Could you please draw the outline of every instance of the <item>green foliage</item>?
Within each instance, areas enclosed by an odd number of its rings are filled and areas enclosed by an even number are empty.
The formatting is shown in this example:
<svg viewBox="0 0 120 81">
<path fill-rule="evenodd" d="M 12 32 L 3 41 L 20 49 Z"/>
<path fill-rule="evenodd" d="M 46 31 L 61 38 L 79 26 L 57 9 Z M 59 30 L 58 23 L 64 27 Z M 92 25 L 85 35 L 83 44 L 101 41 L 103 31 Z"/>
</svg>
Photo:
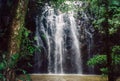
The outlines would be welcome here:
<svg viewBox="0 0 120 81">
<path fill-rule="evenodd" d="M 57 9 L 64 13 L 65 12 L 67 12 L 71 10 L 77 10 L 79 8 L 74 8 L 76 7 L 72 4 L 67 4 L 66 1 L 68 1 L 73 2 L 74 0 L 53 0 L 47 1 L 47 2 L 42 0 L 38 0 L 37 2 L 39 6 L 40 5 L 42 4 L 42 6 L 46 3 L 47 3 L 56 9 Z M 75 0 L 77 1 L 78 1 L 80 0 Z"/>
<path fill-rule="evenodd" d="M 87 64 L 91 66 L 92 66 L 100 64 L 106 64 L 107 60 L 106 62 L 106 55 L 95 55 L 94 57 L 89 60 Z"/>
<path fill-rule="evenodd" d="M 50 2 L 54 7 L 59 8 L 61 5 L 62 4 L 66 1 L 64 0 L 51 0 L 51 2 Z"/>
<path fill-rule="evenodd" d="M 107 75 L 108 73 L 108 68 L 100 68 L 100 70 L 102 73 L 102 75 Z"/>
<path fill-rule="evenodd" d="M 10 69 L 15 68 L 17 62 L 20 56 L 17 52 L 16 54 L 13 54 L 9 60 L 6 60 L 6 61 L 8 64 L 7 63 L 8 67 L 6 68 L 12 68 Z"/>
<path fill-rule="evenodd" d="M 115 6 L 120 6 L 120 1 L 118 0 L 110 0 L 110 5 Z"/>
<path fill-rule="evenodd" d="M 15 54 L 13 54 L 9 57 L 7 56 L 11 55 L 7 53 L 3 53 L 1 57 L 0 64 L 0 73 L 1 71 L 0 76 L 0 81 L 5 81 L 6 79 L 5 75 L 6 77 L 5 71 L 6 73 L 8 69 L 11 69 L 15 71 L 13 72 L 18 71 L 20 71 L 24 73 L 22 74 L 26 74 L 27 77 L 26 77 L 28 81 L 30 81 L 29 76 L 26 71 L 22 69 L 19 67 L 17 67 L 18 61 L 20 61 L 20 60 L 29 58 L 29 56 L 32 56 L 36 49 L 34 45 L 33 44 L 34 41 L 31 41 L 29 38 L 30 31 L 23 27 L 21 31 L 19 32 L 21 37 L 22 37 L 21 40 L 20 47 L 21 47 L 19 52 Z M 28 66 L 32 67 L 30 66 L 32 66 L 28 61 Z M 18 38 L 20 38 L 19 36 Z"/>
<path fill-rule="evenodd" d="M 51 5 L 56 7 L 57 8 L 63 3 L 65 3 L 63 2 L 67 0 L 52 0 L 48 1 L 42 0 L 38 0 L 37 2 L 38 4 L 42 4 L 49 3 Z"/>
<path fill-rule="evenodd" d="M 22 33 L 21 44 L 20 48 L 21 47 L 20 51 L 20 55 L 24 57 L 24 56 L 28 55 L 32 55 L 33 54 L 35 50 L 35 46 L 33 45 L 34 41 L 29 39 L 29 37 L 30 31 L 25 28 L 23 28 Z"/>
<path fill-rule="evenodd" d="M 113 64 L 116 65 L 120 64 L 120 46 L 114 46 L 112 49 L 112 54 Z"/>
<path fill-rule="evenodd" d="M 73 10 L 76 12 L 80 11 L 84 9 L 84 7 L 82 8 L 79 7 L 74 5 L 75 4 L 72 4 L 74 0 L 56 0 L 51 0 L 51 3 L 53 7 L 61 11 L 62 13 L 67 12 Z M 82 1 L 80 0 L 75 0 L 76 1 Z"/>
<path fill-rule="evenodd" d="M 6 68 L 6 64 L 3 62 L 1 62 L 0 65 L 0 70 L 4 70 Z"/>
<path fill-rule="evenodd" d="M 100 71 L 104 74 L 106 75 L 108 72 L 108 68 L 106 67 L 107 65 L 107 58 L 105 54 L 101 55 L 96 55 L 87 62 L 88 65 L 91 66 L 100 66 Z M 120 46 L 113 46 L 111 55 L 112 57 L 112 67 L 115 68 L 117 68 L 113 71 L 117 72 L 120 65 Z M 119 69 L 119 71 L 120 71 L 120 70 Z"/>
<path fill-rule="evenodd" d="M 104 31 L 105 27 L 103 25 L 104 22 L 106 22 L 105 17 L 107 15 L 108 17 L 108 22 L 110 27 L 109 28 L 109 33 L 110 35 L 116 33 L 116 32 L 120 27 L 120 20 L 119 22 L 120 18 L 120 1 L 118 0 L 108 0 L 109 4 L 108 2 L 108 9 L 107 9 L 106 8 L 105 3 L 104 5 L 104 0 L 87 0 L 89 3 L 89 7 L 90 13 L 94 14 L 94 18 L 93 23 L 94 27 L 99 30 L 100 33 L 105 33 L 105 29 Z M 107 10 L 108 10 L 108 13 L 110 14 L 106 14 L 106 11 Z"/>
</svg>

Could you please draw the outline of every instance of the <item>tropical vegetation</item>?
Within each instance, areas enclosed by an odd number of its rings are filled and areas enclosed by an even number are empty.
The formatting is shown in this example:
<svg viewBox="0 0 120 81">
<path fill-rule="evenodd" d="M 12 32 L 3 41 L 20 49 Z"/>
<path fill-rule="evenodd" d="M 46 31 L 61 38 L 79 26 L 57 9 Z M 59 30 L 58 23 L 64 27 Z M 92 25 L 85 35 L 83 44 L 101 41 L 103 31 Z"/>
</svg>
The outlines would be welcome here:
<svg viewBox="0 0 120 81">
<path fill-rule="evenodd" d="M 24 75 L 28 73 L 23 69 L 22 69 L 17 66 L 20 61 L 24 59 L 28 59 L 32 57 L 36 49 L 36 48 L 33 43 L 34 43 L 34 38 L 31 37 L 31 35 L 33 35 L 32 31 L 28 30 L 30 29 L 26 27 L 26 15 L 29 14 L 29 7 L 30 1 L 35 1 L 33 0 L 5 0 L 7 1 L 3 1 L 1 5 L 0 3 L 0 39 L 1 43 L 0 50 L 0 80 L 3 81 L 14 81 L 18 79 L 16 75 L 16 71 L 22 71 Z M 96 68 L 98 67 L 103 74 L 108 75 L 108 81 L 115 81 L 118 76 L 119 76 L 120 72 L 119 68 L 120 66 L 120 44 L 118 36 L 120 35 L 120 1 L 118 0 L 75 0 L 78 1 L 83 1 L 83 2 L 88 5 L 83 9 L 86 11 L 90 14 L 91 18 L 91 21 L 96 33 L 100 35 L 103 41 L 102 44 L 103 44 L 101 48 L 104 50 L 100 51 L 97 51 L 96 54 L 94 54 L 93 58 L 90 59 L 87 64 L 90 66 L 94 66 Z M 67 0 L 36 0 L 34 6 L 39 6 L 40 4 L 41 8 L 47 2 L 56 8 L 62 10 L 63 12 L 69 10 L 68 6 L 63 3 Z M 27 61 L 28 66 L 32 66 L 29 61 L 28 63 Z M 29 78 L 28 78 L 29 80 L 31 79 Z M 72 1 L 74 0 L 69 0 Z"/>
</svg>

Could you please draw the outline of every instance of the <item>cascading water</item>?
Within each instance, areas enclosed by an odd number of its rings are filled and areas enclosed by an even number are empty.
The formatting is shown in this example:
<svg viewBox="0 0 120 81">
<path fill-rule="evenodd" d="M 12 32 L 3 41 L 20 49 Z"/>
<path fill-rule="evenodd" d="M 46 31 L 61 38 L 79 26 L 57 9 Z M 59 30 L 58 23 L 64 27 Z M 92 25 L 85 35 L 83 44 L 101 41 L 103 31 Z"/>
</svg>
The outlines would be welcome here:
<svg viewBox="0 0 120 81">
<path fill-rule="evenodd" d="M 44 9 L 43 7 L 43 11 L 41 15 L 36 16 L 36 41 L 37 45 L 40 49 L 40 51 L 37 51 L 35 55 L 35 59 L 34 72 L 37 73 L 42 73 L 59 74 L 70 73 L 81 74 L 82 72 L 82 67 L 81 52 L 80 31 L 83 31 L 79 29 L 81 29 L 81 25 L 78 26 L 74 17 L 75 14 L 74 10 L 71 10 L 66 13 L 63 13 L 58 10 L 55 9 L 47 5 L 45 5 Z M 90 32 L 85 29 L 84 31 L 88 33 L 91 37 L 92 36 Z M 79 3 L 80 6 L 83 3 Z M 68 2 L 67 3 L 68 5 Z"/>
</svg>

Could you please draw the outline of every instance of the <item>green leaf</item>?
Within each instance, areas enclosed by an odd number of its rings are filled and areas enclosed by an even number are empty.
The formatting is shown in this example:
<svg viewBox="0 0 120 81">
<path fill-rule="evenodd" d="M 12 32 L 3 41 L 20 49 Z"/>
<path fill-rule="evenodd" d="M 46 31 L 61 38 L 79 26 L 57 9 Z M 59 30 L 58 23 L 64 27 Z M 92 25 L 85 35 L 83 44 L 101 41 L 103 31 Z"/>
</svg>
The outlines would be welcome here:
<svg viewBox="0 0 120 81">
<path fill-rule="evenodd" d="M 120 1 L 118 0 L 112 0 L 111 3 L 111 5 L 120 6 Z"/>
<path fill-rule="evenodd" d="M 100 71 L 105 75 L 109 74 L 108 73 L 108 68 L 101 68 Z"/>
<path fill-rule="evenodd" d="M 90 59 L 87 63 L 88 65 L 93 66 L 100 64 L 106 64 L 107 60 L 106 62 L 106 55 L 95 55 L 94 57 Z"/>
<path fill-rule="evenodd" d="M 25 31 L 24 35 L 25 33 L 25 37 L 28 37 L 29 36 L 29 32 Z"/>
<path fill-rule="evenodd" d="M 32 46 L 28 46 L 28 49 L 31 55 L 32 54 L 35 52 L 35 48 Z"/>
<path fill-rule="evenodd" d="M 9 60 L 8 66 L 11 68 L 15 67 L 17 62 L 19 59 L 19 54 L 17 53 L 15 54 L 13 54 Z"/>
<path fill-rule="evenodd" d="M 103 21 L 104 23 L 105 19 L 106 18 L 101 18 L 97 20 L 96 24 L 102 24 Z"/>
<path fill-rule="evenodd" d="M 4 70 L 6 68 L 6 64 L 3 62 L 1 62 L 0 65 L 0 70 Z"/>
<path fill-rule="evenodd" d="M 15 61 L 19 59 L 19 54 L 17 53 L 18 54 L 13 54 L 11 57 L 11 59 Z"/>
</svg>

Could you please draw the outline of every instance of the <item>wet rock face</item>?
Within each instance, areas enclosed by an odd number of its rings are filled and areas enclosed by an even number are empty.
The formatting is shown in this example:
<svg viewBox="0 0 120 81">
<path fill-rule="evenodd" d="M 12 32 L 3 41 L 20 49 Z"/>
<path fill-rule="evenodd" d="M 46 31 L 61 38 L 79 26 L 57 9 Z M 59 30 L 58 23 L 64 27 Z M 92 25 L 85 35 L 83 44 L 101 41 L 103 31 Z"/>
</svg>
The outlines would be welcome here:
<svg viewBox="0 0 120 81">
<path fill-rule="evenodd" d="M 92 25 L 92 20 L 91 22 L 92 18 L 87 10 L 84 11 L 82 11 L 78 12 L 77 20 L 76 21 L 78 25 L 79 29 L 79 34 L 80 32 L 79 39 L 80 43 L 81 41 L 81 48 L 82 52 L 81 50 L 82 58 L 83 61 L 82 62 L 83 73 L 86 74 L 91 74 L 95 73 L 94 70 L 94 68 L 90 68 L 87 64 L 87 61 L 95 54 L 94 51 L 94 38 L 95 32 L 94 34 L 95 30 L 94 27 Z M 85 6 L 87 4 L 84 3 L 83 5 Z"/>
<path fill-rule="evenodd" d="M 91 20 L 87 12 L 82 11 L 78 13 L 78 16 L 76 20 L 75 18 L 76 24 L 74 24 L 73 21 L 69 21 L 71 18 L 67 14 L 63 16 L 61 16 L 59 15 L 63 15 L 63 13 L 59 14 L 55 11 L 52 10 L 55 10 L 50 8 L 50 7 L 43 7 L 37 14 L 36 18 L 37 36 L 39 39 L 39 40 L 38 44 L 41 45 L 41 46 L 43 50 L 42 55 L 44 56 L 48 55 L 47 56 L 48 59 L 43 59 L 43 57 L 40 61 L 42 60 L 43 64 L 47 65 L 49 67 L 48 69 L 49 69 L 53 70 L 50 72 L 54 73 L 55 67 L 56 61 L 59 61 L 60 59 L 60 58 L 56 60 L 54 59 L 59 57 L 61 57 L 59 54 L 62 53 L 62 59 L 62 61 L 64 61 L 62 65 L 61 64 L 60 66 L 61 62 L 57 62 L 59 63 L 56 67 L 65 67 L 62 70 L 66 73 L 77 73 L 78 70 L 76 70 L 77 63 L 74 63 L 75 60 L 77 60 L 73 58 L 76 57 L 76 53 L 80 52 L 81 54 L 82 61 L 82 65 L 83 73 L 92 73 L 94 72 L 90 70 L 93 68 L 89 68 L 86 64 L 87 64 L 87 60 L 93 56 L 93 52 L 94 36 L 94 29 L 91 24 L 90 20 Z M 78 52 L 74 51 L 77 49 L 76 45 L 72 45 L 76 43 L 72 42 L 75 41 L 72 37 L 74 33 L 75 32 L 77 40 L 79 43 L 77 44 L 79 48 L 79 50 Z M 62 42 L 61 45 L 62 47 L 56 48 L 56 43 L 60 42 L 59 41 L 59 38 L 60 40 L 62 36 Z M 62 52 L 60 51 L 58 52 L 58 56 L 56 57 L 55 58 L 55 54 L 54 54 L 57 49 L 61 49 L 60 48 L 62 49 Z M 57 42 L 54 39 L 56 38 L 55 35 L 57 31 L 57 30 L 62 31 L 58 33 L 57 39 L 58 37 Z M 65 26 L 61 30 L 60 27 L 62 27 L 61 24 L 65 24 Z M 56 21 L 62 22 L 63 23 L 56 23 Z M 56 26 L 59 24 L 59 30 Z M 51 60 L 50 64 L 51 66 L 51 67 L 49 66 L 49 61 Z M 56 19 L 59 17 L 57 16 L 60 16 L 60 19 Z M 39 66 L 40 69 L 40 67 L 41 66 L 37 65 L 35 67 Z M 75 28 L 76 31 L 73 31 L 74 29 Z M 73 26 L 77 25 L 74 28 Z M 71 26 L 73 29 L 70 29 Z M 47 62 L 48 62 L 48 64 L 44 62 Z M 60 20 L 61 18 L 62 20 L 62 21 Z M 60 34 L 61 32 L 63 33 L 61 34 Z M 44 37 L 45 35 L 46 39 Z M 84 5 L 86 4 L 81 4 Z M 61 37 L 59 37 L 60 35 Z M 46 71 L 47 69 L 46 67 Z M 70 67 L 72 68 L 69 68 Z"/>
<path fill-rule="evenodd" d="M 48 51 L 47 50 L 49 49 L 48 45 L 48 41 L 45 39 L 44 34 L 42 27 L 43 26 L 44 26 L 45 32 L 46 30 L 49 34 L 49 36 L 51 36 L 49 40 L 50 40 L 51 49 L 50 53 L 54 55 L 51 55 L 50 54 L 52 61 L 53 66 L 51 66 L 51 70 L 53 70 L 54 70 L 55 60 L 54 56 L 55 46 L 55 41 L 53 40 L 54 38 L 54 33 L 52 33 L 56 31 L 56 29 L 54 25 L 52 31 L 50 27 L 47 27 L 51 25 L 52 24 L 45 24 L 48 23 L 48 20 L 44 18 L 48 16 L 48 12 L 45 13 L 42 21 L 40 19 L 40 16 L 42 17 L 44 11 L 42 10 L 43 8 L 43 6 L 40 6 L 37 2 L 37 0 L 30 0 L 29 6 L 26 18 L 26 24 L 27 28 L 31 30 L 34 33 L 30 36 L 33 37 L 35 34 L 36 29 L 35 29 L 37 25 L 36 26 L 36 16 L 38 16 L 39 14 L 39 20 L 38 18 L 37 22 L 39 22 L 38 26 L 39 25 L 40 26 L 39 31 L 40 37 L 43 44 L 41 48 L 42 49 L 41 54 L 43 55 L 39 56 L 36 57 L 40 59 L 38 60 L 36 60 L 39 64 L 35 66 L 36 68 L 40 70 L 41 68 L 41 73 L 45 73 L 49 72 L 47 70 L 49 65 L 48 62 L 49 60 L 47 59 L 48 55 Z M 85 12 L 79 12 L 78 15 L 77 20 L 76 18 L 77 29 L 79 32 L 77 37 L 79 42 L 80 42 L 79 46 L 82 51 L 78 51 L 82 53 L 81 56 L 83 63 L 82 62 L 83 73 L 89 73 L 89 69 L 86 65 L 87 60 L 91 57 L 93 53 L 91 53 L 92 51 L 93 34 L 94 30 L 91 25 L 89 21 L 91 21 Z M 63 38 L 65 41 L 63 44 L 66 50 L 64 50 L 65 54 L 64 54 L 65 56 L 63 57 L 64 61 L 63 66 L 64 64 L 64 69 L 65 73 L 77 73 L 77 70 L 74 70 L 77 68 L 73 67 L 77 65 L 72 62 L 72 61 L 76 60 L 72 57 L 75 57 L 74 47 L 71 45 L 73 44 L 72 41 L 74 41 L 72 37 L 71 39 L 71 30 L 69 29 L 70 25 L 69 18 L 68 16 L 64 16 L 63 18 L 65 23 L 67 23 L 66 27 L 64 27 L 64 34 L 66 34 L 66 36 L 63 36 Z M 79 6 L 85 6 L 85 4 L 80 4 L 77 2 L 75 2 L 73 3 Z M 54 14 L 58 15 L 61 14 L 57 12 L 57 9 L 56 12 Z M 53 20 L 54 22 L 56 18 L 56 16 L 53 16 Z M 40 24 L 41 22 L 44 24 L 42 25 Z M 71 69 L 68 69 L 70 65 Z M 52 18 L 47 18 L 51 20 Z M 43 46 L 44 44 L 44 48 Z M 53 72 L 55 71 L 51 71 Z M 42 62 L 39 62 L 40 61 Z M 42 66 L 39 66 L 40 65 Z"/>
<path fill-rule="evenodd" d="M 96 73 L 93 70 L 93 68 L 91 68 L 86 65 L 88 60 L 89 59 L 95 54 L 101 51 L 101 48 L 98 50 L 97 48 L 101 47 L 102 41 L 101 43 L 101 37 L 99 33 L 98 35 L 97 31 L 96 33 L 91 23 L 92 18 L 90 16 L 89 12 L 87 11 L 83 12 L 78 12 L 78 17 L 77 15 L 76 19 L 77 17 L 76 22 L 78 26 L 77 28 L 79 32 L 78 40 L 79 38 L 80 46 L 79 44 L 81 51 L 82 49 L 81 53 L 82 63 L 83 73 Z M 35 19 L 37 15 L 42 16 L 42 12 L 43 6 L 40 6 L 37 2 L 36 0 L 30 0 L 28 12 L 26 19 L 26 25 L 28 28 L 29 29 L 34 32 L 33 35 L 31 35 L 32 38 L 35 34 L 36 21 Z M 65 47 L 68 50 L 64 51 L 66 52 L 66 54 L 64 58 L 67 60 L 63 60 L 68 64 L 65 65 L 64 63 L 65 68 L 66 67 L 69 65 L 74 68 L 70 61 L 72 57 L 74 54 L 72 55 L 71 53 L 73 52 L 72 48 L 72 44 L 71 41 L 73 41 L 70 36 L 71 36 L 70 32 L 72 31 L 69 28 L 69 27 L 65 27 L 64 30 L 64 34 L 66 34 L 67 35 L 66 40 L 64 44 L 66 44 Z M 42 52 L 43 56 L 41 58 L 43 63 L 42 64 L 43 66 L 41 67 L 42 71 L 41 73 L 47 73 L 48 61 L 47 56 L 48 54 L 46 53 L 49 53 L 44 51 L 48 50 L 48 47 L 46 39 L 44 37 L 44 32 L 40 32 L 41 36 L 39 37 L 43 38 L 40 40 L 42 40 L 45 47 L 46 48 L 42 48 Z M 48 32 L 51 37 L 50 39 L 51 51 L 52 49 L 51 53 L 54 53 L 55 49 L 55 42 L 52 37 L 54 37 L 54 34 L 51 33 L 57 31 L 56 30 L 55 26 L 52 32 L 50 31 L 52 30 L 48 27 L 47 29 L 47 24 L 46 26 L 47 20 L 45 19 L 43 19 L 42 22 L 45 29 L 45 31 L 49 30 Z M 65 72 L 68 73 L 67 71 L 74 73 L 77 72 L 73 69 L 74 70 L 70 69 L 64 68 Z M 64 22 L 68 23 L 68 26 L 69 26 L 70 22 L 68 22 L 68 20 L 67 16 L 64 16 Z M 54 64 L 55 60 L 52 60 L 53 66 L 52 65 L 51 69 L 54 70 Z M 79 5 L 77 6 L 86 6 L 86 4 L 84 3 Z M 55 14 L 57 15 L 61 14 L 56 11 Z M 54 59 L 54 55 L 51 55 L 51 59 Z M 44 13 L 46 14 L 43 16 L 47 17 L 48 13 Z M 53 16 L 53 21 L 55 21 L 55 16 Z M 97 39 L 98 37 L 99 34 L 100 40 Z M 76 1 L 75 4 L 78 4 Z M 48 24 L 49 26 L 51 25 L 49 24 Z M 45 60 L 42 59 L 44 58 Z M 63 38 L 65 38 L 64 36 Z M 40 26 L 40 23 L 39 24 Z"/>
<path fill-rule="evenodd" d="M 84 11 L 86 12 L 78 12 L 78 17 L 77 15 L 76 19 L 77 17 L 76 22 L 78 26 L 78 30 L 80 35 L 78 37 L 80 44 L 80 49 L 82 50 L 81 53 L 82 63 L 83 73 L 100 73 L 96 71 L 98 71 L 98 69 L 94 69 L 96 70 L 94 72 L 90 70 L 88 69 L 90 69 L 86 64 L 88 59 L 89 59 L 95 54 L 103 54 L 104 52 L 104 46 L 105 48 L 104 39 L 105 39 L 104 35 L 103 35 L 99 33 L 97 32 L 99 31 L 95 31 L 91 24 L 91 21 L 92 19 L 89 13 L 89 11 Z M 43 6 L 44 5 L 40 6 L 37 2 L 37 0 L 30 0 L 29 8 L 28 10 L 28 14 L 26 18 L 26 24 L 29 29 L 35 33 L 36 22 L 35 19 L 36 15 L 41 15 Z M 72 47 L 71 42 L 72 40 L 70 36 L 70 31 L 67 27 L 65 30 L 64 28 L 64 32 L 67 36 L 66 39 L 65 43 L 66 42 L 65 48 L 68 50 L 64 52 L 68 53 L 65 56 L 66 60 L 63 60 L 68 64 L 64 65 L 66 68 L 69 64 L 71 68 L 72 67 L 75 65 L 71 65 L 70 59 L 71 61 L 72 54 L 70 55 L 68 54 L 72 53 Z M 111 40 L 111 45 L 115 45 L 120 44 L 119 41 L 120 36 L 119 33 L 116 33 L 114 37 L 112 35 Z M 54 53 L 55 47 L 55 41 L 51 38 L 50 37 L 51 43 L 51 50 L 54 50 L 52 51 L 50 52 L 53 53 Z M 44 67 L 46 68 L 45 70 L 47 70 L 47 65 L 48 60 L 47 60 L 46 56 L 42 56 L 41 60 L 42 58 L 46 58 L 45 59 L 42 64 L 42 65 L 46 65 L 41 68 L 45 68 Z M 44 38 L 44 35 L 43 33 L 40 33 L 42 36 L 40 37 L 44 39 L 41 40 L 45 40 L 43 42 L 46 48 L 47 49 L 48 49 L 47 42 Z M 70 72 L 70 71 L 74 73 L 75 70 L 65 68 L 67 74 L 67 70 L 68 71 Z M 45 19 L 43 21 L 45 29 L 46 30 L 47 30 L 47 27 L 45 23 L 47 23 Z M 67 21 L 67 17 L 63 17 L 65 18 L 64 21 L 65 22 L 70 23 Z M 44 48 L 42 48 L 42 53 L 46 55 L 44 51 Z M 49 33 L 52 37 L 54 35 L 49 31 Z M 51 59 L 55 58 L 54 57 L 54 55 L 51 55 Z M 87 5 L 83 3 L 82 6 L 86 6 Z M 44 69 L 42 69 L 42 72 L 46 72 L 48 71 L 43 71 Z M 55 12 L 58 15 L 61 13 Z M 55 60 L 52 60 L 52 62 L 53 64 Z M 55 27 L 53 31 L 56 31 Z M 76 1 L 75 4 L 78 4 Z M 48 31 L 49 30 L 51 29 L 49 27 Z M 34 36 L 33 34 L 31 37 Z M 46 12 L 46 14 L 45 17 L 47 14 Z M 54 18 L 55 20 L 55 15 Z M 80 6 L 79 4 L 78 6 Z M 52 68 L 53 70 L 53 67 Z"/>
</svg>

